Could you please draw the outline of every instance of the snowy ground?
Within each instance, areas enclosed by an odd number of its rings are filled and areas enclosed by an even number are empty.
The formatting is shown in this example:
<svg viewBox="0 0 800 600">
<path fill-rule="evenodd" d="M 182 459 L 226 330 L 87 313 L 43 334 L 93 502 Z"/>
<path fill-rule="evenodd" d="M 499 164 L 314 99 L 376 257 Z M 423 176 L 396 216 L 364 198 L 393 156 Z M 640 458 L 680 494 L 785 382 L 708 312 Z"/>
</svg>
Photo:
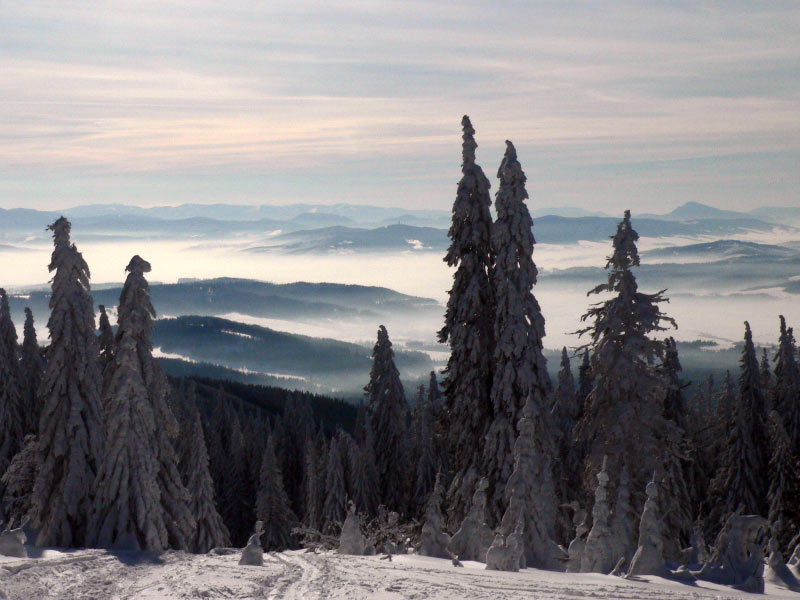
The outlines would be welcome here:
<svg viewBox="0 0 800 600">
<path fill-rule="evenodd" d="M 71 600 L 180 599 L 377 599 L 460 599 L 505 600 L 531 598 L 546 600 L 583 598 L 696 600 L 706 598 L 740 598 L 754 596 L 704 582 L 692 586 L 655 578 L 639 581 L 627 581 L 615 577 L 589 574 L 572 575 L 527 569 L 519 573 L 503 573 L 484 570 L 480 563 L 466 563 L 466 568 L 454 568 L 449 561 L 416 556 L 395 556 L 391 563 L 376 557 L 341 556 L 333 553 L 308 554 L 301 551 L 267 554 L 264 567 L 245 567 L 237 565 L 239 555 L 192 555 L 170 551 L 159 556 L 91 550 L 68 552 L 45 550 L 37 558 L 19 559 L 0 557 L 0 589 L 8 600 L 67 599 Z M 800 594 L 767 585 L 767 597 L 800 599 Z"/>
</svg>

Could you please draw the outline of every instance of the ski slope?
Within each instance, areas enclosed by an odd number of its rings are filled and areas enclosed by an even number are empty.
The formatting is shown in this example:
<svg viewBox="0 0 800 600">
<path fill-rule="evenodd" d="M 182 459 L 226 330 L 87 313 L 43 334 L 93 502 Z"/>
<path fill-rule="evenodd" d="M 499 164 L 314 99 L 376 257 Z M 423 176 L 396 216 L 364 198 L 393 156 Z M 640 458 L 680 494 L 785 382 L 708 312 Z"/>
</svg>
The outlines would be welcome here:
<svg viewBox="0 0 800 600">
<path fill-rule="evenodd" d="M 221 555 L 195 555 L 170 551 L 158 555 L 139 553 L 115 553 L 99 550 L 58 551 L 46 549 L 35 558 L 23 559 L 0 557 L 0 597 L 9 600 L 107 600 L 264 599 L 269 600 L 364 599 L 387 600 L 393 599 L 504 600 L 521 599 L 554 600 L 582 598 L 693 600 L 754 597 L 749 594 L 705 582 L 688 585 L 652 577 L 631 581 L 605 575 L 556 573 L 527 569 L 519 573 L 488 571 L 479 563 L 465 563 L 465 568 L 456 568 L 447 560 L 410 555 L 396 555 L 391 562 L 375 557 L 344 556 L 333 553 L 316 554 L 299 551 L 266 554 L 264 567 L 238 566 L 239 554 Z M 768 585 L 766 597 L 800 599 L 800 594 Z"/>
</svg>

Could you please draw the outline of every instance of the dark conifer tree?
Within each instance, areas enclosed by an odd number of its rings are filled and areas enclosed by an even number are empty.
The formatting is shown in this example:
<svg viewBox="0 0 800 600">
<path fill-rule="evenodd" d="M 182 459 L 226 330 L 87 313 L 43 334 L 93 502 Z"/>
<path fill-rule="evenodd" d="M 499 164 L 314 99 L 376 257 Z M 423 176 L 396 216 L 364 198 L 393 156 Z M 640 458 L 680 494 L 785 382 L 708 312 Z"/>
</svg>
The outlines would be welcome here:
<svg viewBox="0 0 800 600">
<path fill-rule="evenodd" d="M 456 269 L 447 304 L 444 327 L 438 332 L 439 342 L 450 344 L 451 352 L 445 372 L 444 389 L 447 404 L 442 419 L 447 431 L 447 443 L 455 475 L 450 493 L 451 518 L 459 522 L 468 510 L 482 461 L 481 452 L 491 419 L 492 358 L 494 353 L 493 329 L 495 306 L 492 278 L 493 253 L 491 242 L 492 220 L 490 209 L 489 181 L 475 161 L 475 132 L 468 116 L 463 117 L 462 174 L 452 212 L 452 223 L 448 234 L 451 244 L 445 257 L 447 264 Z"/>
<path fill-rule="evenodd" d="M 394 360 L 394 352 L 385 327 L 381 325 L 378 330 L 377 340 L 372 353 L 373 364 L 370 374 L 370 380 L 365 389 L 369 400 L 369 405 L 372 415 L 372 426 L 375 437 L 374 442 L 374 455 L 382 501 L 389 509 L 403 513 L 406 508 L 406 485 L 408 474 L 408 439 L 406 421 L 408 410 L 403 388 Z"/>
<path fill-rule="evenodd" d="M 39 419 L 41 412 L 41 403 L 38 393 L 44 371 L 45 364 L 42 352 L 39 346 L 32 313 L 30 309 L 25 307 L 25 322 L 20 366 L 21 380 L 21 389 L 23 412 L 25 417 L 24 421 L 26 433 L 34 434 L 38 432 Z"/>
<path fill-rule="evenodd" d="M 665 325 L 675 326 L 674 320 L 662 313 L 658 305 L 666 301 L 662 291 L 652 294 L 640 293 L 632 269 L 640 265 L 636 243 L 639 237 L 631 225 L 630 211 L 626 211 L 613 238 L 613 253 L 607 261 L 608 281 L 591 290 L 589 294 L 606 292 L 614 295 L 610 299 L 592 306 L 581 319 L 593 323 L 577 333 L 591 336 L 591 370 L 595 377 L 595 384 L 587 399 L 587 406 L 576 433 L 588 446 L 586 478 L 587 485 L 601 467 L 604 455 L 608 457 L 610 471 L 617 472 L 625 456 L 633 489 L 642 489 L 663 451 L 660 390 L 660 379 L 655 372 L 654 361 L 663 356 L 664 342 L 649 336 L 666 329 Z"/>
<path fill-rule="evenodd" d="M 93 483 L 103 451 L 102 407 L 100 399 L 101 379 L 98 362 L 99 352 L 95 335 L 95 325 L 88 266 L 70 239 L 70 222 L 62 217 L 49 227 L 53 232 L 54 250 L 49 268 L 54 273 L 50 303 L 51 314 L 48 323 L 51 343 L 47 351 L 47 364 L 40 389 L 43 404 L 39 425 L 39 468 L 32 496 L 32 524 L 40 530 L 35 543 L 44 546 L 79 547 L 85 545 L 87 520 L 92 502 Z"/>
</svg>

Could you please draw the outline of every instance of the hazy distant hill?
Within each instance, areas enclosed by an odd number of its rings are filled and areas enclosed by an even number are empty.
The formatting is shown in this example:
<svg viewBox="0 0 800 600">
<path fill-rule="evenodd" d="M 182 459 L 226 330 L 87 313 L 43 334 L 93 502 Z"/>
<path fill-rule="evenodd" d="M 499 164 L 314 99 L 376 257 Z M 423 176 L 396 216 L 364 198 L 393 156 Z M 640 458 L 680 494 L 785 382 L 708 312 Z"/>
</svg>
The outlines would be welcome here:
<svg viewBox="0 0 800 600">
<path fill-rule="evenodd" d="M 118 237 L 196 239 L 229 239 L 237 242 L 237 236 L 266 236 L 262 244 L 255 244 L 257 250 L 280 249 L 291 252 L 442 250 L 448 246 L 446 234 L 450 218 L 448 211 L 420 210 L 354 205 L 313 206 L 301 204 L 286 206 L 186 205 L 171 207 L 138 208 L 119 205 L 89 205 L 58 212 L 23 209 L 0 210 L 0 238 L 13 244 L 31 237 L 42 242 L 48 237 L 45 227 L 63 213 L 73 220 L 73 230 L 83 241 Z M 721 210 L 696 203 L 688 203 L 664 215 L 633 215 L 636 227 L 641 235 L 650 237 L 707 235 L 733 237 L 747 231 L 771 231 L 777 225 L 749 214 Z M 588 211 L 572 207 L 549 209 L 559 214 L 540 214 L 546 210 L 535 211 L 534 230 L 539 243 L 573 243 L 581 240 L 598 241 L 607 239 L 614 231 L 620 216 L 594 216 Z"/>
<path fill-rule="evenodd" d="M 360 389 L 368 382 L 371 365 L 371 347 L 335 340 L 296 335 L 213 317 L 183 316 L 173 319 L 161 319 L 156 322 L 153 343 L 159 352 L 179 358 L 209 363 L 232 369 L 245 370 L 276 377 L 300 378 L 297 383 L 302 388 L 301 381 L 310 389 L 324 388 L 331 390 L 352 392 Z M 396 362 L 403 378 L 417 380 L 435 367 L 426 353 L 396 350 Z"/>
<path fill-rule="evenodd" d="M 661 215 L 647 214 L 643 214 L 642 217 L 665 219 L 683 221 L 689 221 L 701 219 L 741 219 L 754 218 L 751 214 L 729 210 L 720 209 L 696 202 L 687 202 L 668 213 Z"/>
<path fill-rule="evenodd" d="M 777 223 L 784 223 L 800 225 L 800 207 L 796 206 L 792 207 L 762 207 L 751 210 L 750 214 L 759 218 L 770 220 Z"/>
<path fill-rule="evenodd" d="M 800 291 L 792 280 L 800 270 L 800 251 L 785 246 L 769 245 L 733 240 L 722 240 L 714 242 L 657 249 L 643 252 L 641 266 L 636 268 L 636 278 L 642 289 L 649 290 L 668 288 L 671 292 L 696 293 L 710 292 L 729 293 L 766 288 L 781 288 L 788 292 L 796 293 Z M 541 274 L 540 285 L 559 284 L 589 288 L 605 279 L 605 272 L 599 264 L 597 267 L 579 267 L 549 271 Z"/>
<path fill-rule="evenodd" d="M 441 315 L 441 307 L 435 300 L 406 295 L 387 288 L 327 283 L 301 283 L 279 284 L 245 279 L 219 278 L 218 279 L 181 281 L 175 284 L 151 284 L 151 299 L 159 315 L 175 316 L 188 314 L 219 315 L 238 313 L 256 317 L 295 320 L 374 318 L 376 327 L 381 316 L 398 313 Z M 49 313 L 49 291 L 35 291 L 23 296 L 10 295 L 11 312 L 17 319 L 26 305 L 31 307 L 38 321 L 43 323 Z M 119 299 L 120 287 L 92 290 L 96 305 L 116 306 Z"/>
<path fill-rule="evenodd" d="M 260 252 L 279 251 L 293 253 L 309 253 L 397 251 L 445 251 L 449 244 L 446 230 L 408 225 L 393 225 L 373 229 L 346 227 L 333 227 L 290 232 L 270 237 L 261 244 L 247 249 L 248 252 Z M 735 236 L 754 231 L 770 232 L 777 226 L 747 216 L 738 218 L 712 218 L 689 221 L 681 221 L 657 218 L 634 218 L 634 225 L 639 234 L 646 237 L 697 236 Z M 538 243 L 571 244 L 580 241 L 606 241 L 614 232 L 619 221 L 617 217 L 563 217 L 551 215 L 534 219 L 533 231 Z M 790 228 L 785 229 L 800 235 L 800 231 Z"/>
<path fill-rule="evenodd" d="M 417 227 L 409 225 L 390 225 L 372 229 L 343 227 L 332 227 L 281 234 L 270 238 L 265 246 L 256 246 L 248 249 L 249 252 L 271 251 L 277 248 L 283 251 L 292 253 L 319 252 L 379 251 L 430 250 L 442 251 L 448 247 L 448 241 L 445 230 L 426 227 Z"/>
<path fill-rule="evenodd" d="M 694 257 L 705 261 L 735 258 L 761 260 L 770 260 L 797 259 L 800 254 L 795 250 L 784 246 L 763 244 L 738 240 L 725 239 L 712 242 L 662 248 L 642 252 L 643 257 L 663 259 L 676 258 L 689 258 Z"/>
</svg>

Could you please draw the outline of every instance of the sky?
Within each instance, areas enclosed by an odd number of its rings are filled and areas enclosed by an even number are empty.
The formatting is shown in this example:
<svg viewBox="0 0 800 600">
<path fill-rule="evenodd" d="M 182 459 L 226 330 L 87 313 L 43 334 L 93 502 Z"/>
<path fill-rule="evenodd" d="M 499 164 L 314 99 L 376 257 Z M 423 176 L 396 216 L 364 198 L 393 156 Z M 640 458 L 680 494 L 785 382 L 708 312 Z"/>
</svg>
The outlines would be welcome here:
<svg viewBox="0 0 800 600">
<path fill-rule="evenodd" d="M 526 173 L 532 207 L 574 206 L 603 211 L 665 212 L 689 200 L 739 210 L 768 205 L 800 206 L 800 6 L 795 2 L 711 2 L 361 1 L 313 2 L 295 1 L 18 1 L 0 0 L 0 207 L 61 208 L 78 204 L 116 202 L 147 206 L 188 202 L 267 204 L 344 202 L 440 209 L 451 207 L 460 173 L 460 117 L 469 114 L 477 132 L 478 161 L 493 181 L 507 139 L 513 140 Z"/>
</svg>

